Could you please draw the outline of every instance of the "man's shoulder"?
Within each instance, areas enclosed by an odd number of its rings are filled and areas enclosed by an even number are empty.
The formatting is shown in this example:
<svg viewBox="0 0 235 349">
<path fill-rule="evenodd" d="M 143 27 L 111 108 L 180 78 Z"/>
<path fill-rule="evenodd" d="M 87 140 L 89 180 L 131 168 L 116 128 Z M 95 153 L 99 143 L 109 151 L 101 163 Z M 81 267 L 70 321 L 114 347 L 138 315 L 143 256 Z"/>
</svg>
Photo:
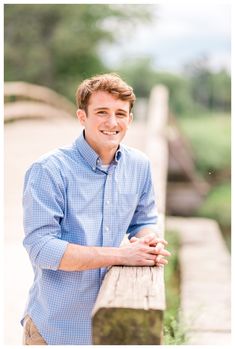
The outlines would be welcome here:
<svg viewBox="0 0 235 349">
<path fill-rule="evenodd" d="M 149 163 L 149 159 L 147 155 L 142 151 L 136 148 L 128 146 L 124 144 L 122 144 L 122 150 L 123 154 L 128 161 L 131 161 L 143 164 L 147 164 Z"/>
<path fill-rule="evenodd" d="M 41 167 L 41 168 L 50 170 L 61 169 L 68 159 L 70 154 L 72 155 L 74 151 L 73 147 L 70 145 L 62 147 L 53 149 L 45 153 L 40 156 L 31 164 L 30 168 L 35 167 Z"/>
</svg>

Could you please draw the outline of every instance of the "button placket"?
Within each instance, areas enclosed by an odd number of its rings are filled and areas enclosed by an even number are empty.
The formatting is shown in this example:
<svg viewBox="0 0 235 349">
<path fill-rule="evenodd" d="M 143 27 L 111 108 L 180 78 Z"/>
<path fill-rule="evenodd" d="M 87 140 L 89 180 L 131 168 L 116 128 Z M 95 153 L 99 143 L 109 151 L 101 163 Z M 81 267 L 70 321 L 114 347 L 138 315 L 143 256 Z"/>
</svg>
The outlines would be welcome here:
<svg viewBox="0 0 235 349">
<path fill-rule="evenodd" d="M 112 209 L 111 200 L 112 190 L 111 192 L 112 186 L 112 172 L 109 172 L 107 175 L 104 191 L 104 196 L 103 215 L 103 246 L 111 246 L 112 242 L 112 235 L 111 237 L 112 231 Z"/>
</svg>

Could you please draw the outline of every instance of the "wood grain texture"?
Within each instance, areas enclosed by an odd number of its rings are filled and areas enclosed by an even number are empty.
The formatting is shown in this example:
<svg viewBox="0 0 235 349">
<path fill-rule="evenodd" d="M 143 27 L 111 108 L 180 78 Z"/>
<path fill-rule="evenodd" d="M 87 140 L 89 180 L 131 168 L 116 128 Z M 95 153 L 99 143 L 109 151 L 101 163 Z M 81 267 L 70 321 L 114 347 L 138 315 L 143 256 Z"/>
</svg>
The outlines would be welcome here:
<svg viewBox="0 0 235 349">
<path fill-rule="evenodd" d="M 93 311 L 93 316 L 100 308 L 119 308 L 138 309 L 151 310 L 149 309 L 158 310 L 165 310 L 164 274 L 162 267 L 141 267 L 113 266 L 108 271 L 104 279 Z"/>
</svg>

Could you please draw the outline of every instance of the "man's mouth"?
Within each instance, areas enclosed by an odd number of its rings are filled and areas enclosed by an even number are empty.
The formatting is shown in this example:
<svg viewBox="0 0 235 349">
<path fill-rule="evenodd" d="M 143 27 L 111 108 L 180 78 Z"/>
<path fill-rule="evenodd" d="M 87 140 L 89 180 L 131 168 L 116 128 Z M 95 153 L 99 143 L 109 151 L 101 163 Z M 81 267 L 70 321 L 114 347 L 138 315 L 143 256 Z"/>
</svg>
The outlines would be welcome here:
<svg viewBox="0 0 235 349">
<path fill-rule="evenodd" d="M 100 132 L 106 135 L 116 135 L 120 132 L 118 131 L 109 131 L 101 130 Z"/>
</svg>

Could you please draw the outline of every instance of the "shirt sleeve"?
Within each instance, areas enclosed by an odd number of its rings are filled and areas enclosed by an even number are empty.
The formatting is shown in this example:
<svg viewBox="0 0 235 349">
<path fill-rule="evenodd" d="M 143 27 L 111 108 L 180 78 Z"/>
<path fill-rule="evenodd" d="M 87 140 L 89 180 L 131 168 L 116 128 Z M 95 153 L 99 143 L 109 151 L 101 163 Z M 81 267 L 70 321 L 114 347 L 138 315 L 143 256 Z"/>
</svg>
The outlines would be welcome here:
<svg viewBox="0 0 235 349">
<path fill-rule="evenodd" d="M 157 229 L 157 209 L 156 205 L 154 189 L 151 172 L 150 163 L 148 162 L 146 179 L 143 188 L 142 193 L 130 224 L 127 232 L 129 239 L 134 236 L 143 228 L 147 227 L 152 228 L 156 233 Z"/>
<path fill-rule="evenodd" d="M 61 228 L 60 223 L 64 215 L 64 193 L 63 182 L 58 173 L 54 173 L 40 163 L 36 163 L 26 172 L 24 185 L 23 198 L 23 209 L 25 238 L 24 239 L 23 244 L 27 251 L 31 260 L 32 264 L 44 269 L 48 269 L 57 270 L 59 266 L 62 257 L 66 249 L 68 242 L 61 240 Z"/>
</svg>

